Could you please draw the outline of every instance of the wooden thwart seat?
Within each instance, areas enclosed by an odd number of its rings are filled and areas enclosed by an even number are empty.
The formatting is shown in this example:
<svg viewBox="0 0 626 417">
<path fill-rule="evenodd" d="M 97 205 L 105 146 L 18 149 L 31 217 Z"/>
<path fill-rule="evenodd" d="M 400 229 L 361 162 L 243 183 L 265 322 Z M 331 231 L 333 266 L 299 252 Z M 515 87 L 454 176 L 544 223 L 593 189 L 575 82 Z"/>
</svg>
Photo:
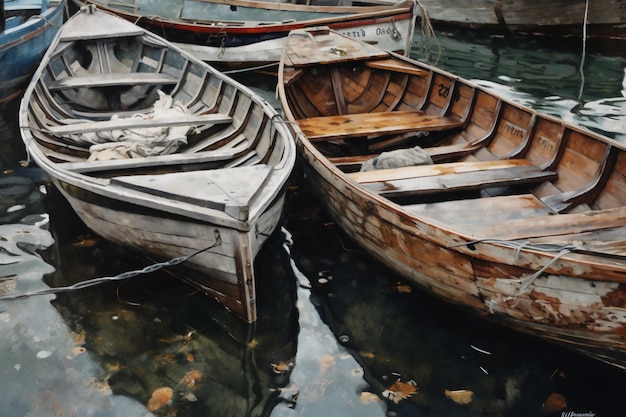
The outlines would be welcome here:
<svg viewBox="0 0 626 417">
<path fill-rule="evenodd" d="M 602 210 L 591 210 L 579 213 L 555 214 L 538 198 L 531 194 L 515 195 L 419 204 L 404 207 L 406 211 L 418 217 L 441 224 L 460 233 L 475 237 L 477 240 L 492 239 L 507 241 L 530 241 L 534 244 L 545 244 L 571 246 L 573 242 L 578 242 L 578 252 L 600 253 L 625 256 L 626 248 L 615 244 L 616 240 L 621 240 L 626 228 L 626 207 Z"/>
<path fill-rule="evenodd" d="M 397 72 L 420 76 L 427 77 L 430 72 L 424 69 L 419 68 L 413 65 L 411 65 L 395 59 L 382 59 L 380 60 L 371 60 L 365 61 L 365 66 L 376 69 L 380 69 Z"/>
<path fill-rule="evenodd" d="M 360 183 L 364 188 L 389 198 L 413 195 L 428 194 L 503 186 L 543 182 L 557 178 L 557 172 L 544 171 L 522 159 L 507 160 L 465 162 L 405 167 L 347 174 L 352 179 Z"/>
<path fill-rule="evenodd" d="M 437 131 L 455 128 L 463 125 L 463 121 L 457 118 L 428 115 L 418 111 L 398 111 L 396 112 L 382 112 L 351 114 L 310 118 L 298 120 L 298 125 L 306 136 L 312 141 L 320 141 L 376 135 L 395 134 L 417 131 Z"/>
<path fill-rule="evenodd" d="M 101 87 L 128 86 L 129 88 L 135 85 L 170 85 L 175 84 L 179 81 L 174 77 L 168 74 L 160 73 L 141 72 L 139 73 L 121 73 L 99 74 L 83 76 L 79 76 L 62 78 L 50 83 L 48 89 L 52 91 L 88 87 L 88 88 Z"/>
<path fill-rule="evenodd" d="M 158 166 L 168 166 L 180 164 L 204 163 L 217 162 L 223 161 L 227 162 L 241 155 L 248 150 L 248 146 L 240 146 L 225 150 L 221 149 L 219 150 L 205 151 L 191 154 L 183 153 L 137 158 L 115 160 L 97 161 L 88 161 L 61 163 L 60 167 L 69 171 L 80 173 L 96 172 L 146 168 Z"/>
<path fill-rule="evenodd" d="M 184 115 L 154 119 L 124 118 L 102 121 L 86 121 L 79 123 L 73 123 L 46 127 L 46 130 L 55 135 L 63 135 L 78 134 L 90 132 L 96 132 L 120 129 L 145 128 L 155 127 L 174 126 L 217 124 L 228 123 L 232 121 L 232 117 L 224 114 L 216 113 L 215 114 L 197 115 Z"/>
</svg>

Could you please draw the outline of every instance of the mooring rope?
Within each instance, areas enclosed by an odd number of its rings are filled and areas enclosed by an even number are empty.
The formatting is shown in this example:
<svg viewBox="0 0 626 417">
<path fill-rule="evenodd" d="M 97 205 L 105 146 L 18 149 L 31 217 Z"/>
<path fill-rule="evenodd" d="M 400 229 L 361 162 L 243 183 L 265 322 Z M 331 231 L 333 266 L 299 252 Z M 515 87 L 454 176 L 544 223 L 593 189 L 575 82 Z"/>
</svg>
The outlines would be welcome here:
<svg viewBox="0 0 626 417">
<path fill-rule="evenodd" d="M 582 97 L 585 82 L 584 67 L 585 60 L 586 56 L 587 24 L 588 16 L 588 10 L 589 0 L 585 0 L 585 9 L 582 30 L 582 47 L 581 60 L 579 70 L 581 78 L 581 82 L 577 101 L 580 102 Z"/>
<path fill-rule="evenodd" d="M 215 233 L 216 240 L 212 245 L 196 251 L 186 256 L 174 258 L 167 261 L 154 263 L 138 270 L 129 271 L 113 276 L 95 278 L 79 282 L 69 286 L 50 288 L 18 294 L 13 294 L 0 296 L 0 301 L 8 301 L 25 299 L 34 296 L 62 293 L 74 291 L 110 282 L 125 280 L 137 276 L 151 273 L 159 270 L 165 267 L 172 266 L 180 264 L 201 253 L 221 245 L 221 238 L 218 230 L 216 228 Z"/>
<path fill-rule="evenodd" d="M 437 45 L 438 49 L 437 56 L 432 65 L 436 65 L 442 53 L 442 49 L 441 45 L 438 40 L 433 27 L 429 18 L 427 9 L 423 6 L 419 0 L 417 0 L 417 4 L 421 12 L 421 47 L 423 56 L 430 60 L 430 39 L 434 39 Z"/>
<path fill-rule="evenodd" d="M 517 259 L 521 259 L 521 251 L 524 249 L 543 252 L 558 252 L 548 263 L 528 277 L 515 280 L 510 280 L 522 283 L 522 285 L 514 295 L 504 298 L 508 301 L 516 298 L 525 293 L 533 282 L 542 275 L 549 268 L 553 265 L 562 257 L 581 248 L 575 245 L 540 244 L 535 244 L 529 241 L 521 242 L 514 242 L 505 240 L 493 239 L 483 239 L 447 246 L 451 247 L 466 246 L 478 243 L 495 243 L 515 249 L 515 255 Z"/>
</svg>

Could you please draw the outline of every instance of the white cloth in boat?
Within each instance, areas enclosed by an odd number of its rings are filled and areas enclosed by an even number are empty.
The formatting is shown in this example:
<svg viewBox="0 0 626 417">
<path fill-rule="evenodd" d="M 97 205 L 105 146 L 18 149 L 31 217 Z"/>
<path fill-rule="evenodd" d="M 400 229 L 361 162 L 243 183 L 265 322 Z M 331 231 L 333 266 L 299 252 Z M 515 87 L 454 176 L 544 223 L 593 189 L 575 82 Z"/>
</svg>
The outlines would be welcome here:
<svg viewBox="0 0 626 417">
<path fill-rule="evenodd" d="M 187 144 L 187 133 L 194 127 L 184 126 L 163 126 L 161 127 L 133 128 L 126 128 L 94 132 L 86 132 L 79 135 L 73 135 L 73 139 L 86 143 L 92 143 L 89 160 L 102 160 L 125 159 L 175 153 L 181 144 Z M 132 118 L 150 119 L 169 118 L 189 114 L 188 109 L 179 102 L 174 102 L 172 97 L 158 90 L 159 99 L 155 102 L 153 112 L 146 114 L 137 114 Z M 116 114 L 110 120 L 117 119 Z"/>
<path fill-rule="evenodd" d="M 401 168 L 399 167 L 422 165 L 429 165 L 434 164 L 429 154 L 417 145 L 416 147 L 405 149 L 400 149 L 392 151 L 384 152 L 377 156 L 364 162 L 361 167 L 360 172 L 384 169 Z"/>
</svg>

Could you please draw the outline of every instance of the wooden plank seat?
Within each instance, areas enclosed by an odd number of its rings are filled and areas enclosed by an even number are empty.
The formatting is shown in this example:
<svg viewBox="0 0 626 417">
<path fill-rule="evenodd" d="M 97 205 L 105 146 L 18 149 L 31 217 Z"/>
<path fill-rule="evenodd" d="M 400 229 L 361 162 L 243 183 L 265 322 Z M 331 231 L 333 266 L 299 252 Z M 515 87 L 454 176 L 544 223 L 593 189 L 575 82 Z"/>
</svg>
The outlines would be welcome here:
<svg viewBox="0 0 626 417">
<path fill-rule="evenodd" d="M 111 184 L 125 187 L 167 199 L 193 204 L 222 211 L 236 219 L 244 221 L 249 218 L 251 201 L 262 193 L 264 184 L 268 181 L 273 170 L 270 166 L 263 164 L 258 165 L 234 167 L 217 170 L 207 170 L 149 175 L 136 175 L 115 177 L 111 179 Z"/>
<path fill-rule="evenodd" d="M 244 154 L 250 148 L 246 143 L 244 145 L 227 149 L 222 149 L 200 152 L 191 154 L 185 153 L 180 153 L 139 158 L 135 158 L 103 161 L 91 161 L 71 162 L 59 164 L 62 168 L 69 171 L 81 173 L 111 171 L 126 169 L 134 169 L 183 164 L 219 162 L 224 161 L 228 162 Z"/>
<path fill-rule="evenodd" d="M 428 76 L 430 72 L 424 69 L 419 68 L 413 65 L 408 64 L 398 60 L 392 59 L 381 59 L 379 60 L 371 60 L 365 61 L 365 66 L 375 69 L 380 69 L 390 71 L 397 72 L 426 77 Z"/>
<path fill-rule="evenodd" d="M 557 177 L 557 172 L 545 171 L 523 159 L 508 160 L 457 162 L 441 164 L 413 166 L 364 172 L 358 172 L 346 174 L 352 179 L 358 182 L 366 189 L 388 198 L 413 195 L 418 195 L 477 189 L 534 183 L 552 180 Z"/>
<path fill-rule="evenodd" d="M 405 210 L 413 215 L 439 224 L 463 234 L 474 236 L 477 240 L 492 239 L 507 241 L 530 241 L 535 244 L 545 244 L 569 246 L 578 241 L 579 253 L 591 252 L 622 256 L 626 255 L 626 246 L 616 245 L 616 241 L 623 241 L 623 236 L 626 229 L 626 207 L 601 210 L 591 210 L 579 213 L 556 214 L 532 194 L 515 195 L 419 204 L 404 206 Z"/>
<path fill-rule="evenodd" d="M 463 126 L 463 121 L 457 118 L 428 115 L 420 111 L 395 111 L 389 112 L 364 113 L 317 117 L 298 120 L 298 125 L 305 135 L 312 141 L 323 141 L 366 136 L 404 133 L 414 131 L 440 131 Z"/>
<path fill-rule="evenodd" d="M 45 130 L 57 136 L 114 130 L 119 129 L 146 128 L 154 127 L 196 125 L 219 124 L 230 123 L 233 117 L 215 112 L 214 114 L 198 115 L 184 115 L 154 119 L 127 118 L 123 118 L 101 121 L 85 121 L 78 123 L 72 123 L 46 127 Z"/>
<path fill-rule="evenodd" d="M 178 79 L 168 74 L 161 73 L 141 72 L 139 73 L 117 73 L 99 74 L 61 78 L 50 83 L 48 89 L 52 91 L 80 88 L 113 87 L 126 86 L 131 87 L 137 85 L 170 85 L 178 83 Z"/>
</svg>

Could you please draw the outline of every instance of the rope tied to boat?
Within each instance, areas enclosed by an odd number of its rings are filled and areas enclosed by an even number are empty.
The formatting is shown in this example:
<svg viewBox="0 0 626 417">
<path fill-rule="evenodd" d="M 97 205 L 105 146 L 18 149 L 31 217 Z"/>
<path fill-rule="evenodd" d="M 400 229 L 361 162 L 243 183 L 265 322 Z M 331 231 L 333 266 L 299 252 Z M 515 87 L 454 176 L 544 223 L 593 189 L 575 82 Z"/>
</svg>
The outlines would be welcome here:
<svg viewBox="0 0 626 417">
<path fill-rule="evenodd" d="M 417 0 L 417 4 L 420 10 L 421 14 L 421 51 L 423 56 L 429 59 L 430 53 L 430 38 L 434 39 L 437 45 L 438 49 L 438 53 L 432 65 L 436 65 L 442 53 L 442 49 L 441 45 L 438 40 L 433 27 L 429 18 L 427 9 L 423 6 L 419 0 Z"/>
<path fill-rule="evenodd" d="M 580 245 L 574 243 L 566 245 L 552 244 L 537 244 L 530 241 L 517 242 L 495 239 L 483 239 L 481 240 L 476 240 L 449 246 L 447 247 L 470 246 L 479 243 L 494 243 L 515 249 L 515 256 L 517 260 L 521 259 L 521 251 L 524 250 L 544 252 L 558 252 L 549 262 L 531 275 L 525 278 L 521 278 L 517 280 L 510 281 L 516 281 L 522 284 L 515 294 L 504 299 L 506 301 L 512 300 L 527 292 L 529 287 L 534 283 L 536 279 L 542 276 L 546 270 L 553 266 L 559 259 L 568 254 L 580 249 Z M 495 300 L 490 300 L 490 303 L 495 303 Z M 490 312 L 493 313 L 491 305 Z"/>
<path fill-rule="evenodd" d="M 4 295 L 0 297 L 0 301 L 9 301 L 25 299 L 34 296 L 62 293 L 74 291 L 110 282 L 125 280 L 136 276 L 149 274 L 157 271 L 163 268 L 180 264 L 199 254 L 214 248 L 220 246 L 222 242 L 219 231 L 215 228 L 215 242 L 211 245 L 196 251 L 186 256 L 173 258 L 167 261 L 154 263 L 138 270 L 129 271 L 113 276 L 95 278 L 79 282 L 69 286 L 50 288 L 18 294 Z"/>
</svg>

